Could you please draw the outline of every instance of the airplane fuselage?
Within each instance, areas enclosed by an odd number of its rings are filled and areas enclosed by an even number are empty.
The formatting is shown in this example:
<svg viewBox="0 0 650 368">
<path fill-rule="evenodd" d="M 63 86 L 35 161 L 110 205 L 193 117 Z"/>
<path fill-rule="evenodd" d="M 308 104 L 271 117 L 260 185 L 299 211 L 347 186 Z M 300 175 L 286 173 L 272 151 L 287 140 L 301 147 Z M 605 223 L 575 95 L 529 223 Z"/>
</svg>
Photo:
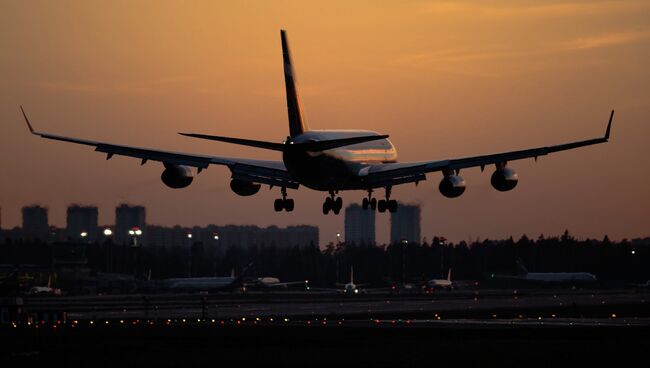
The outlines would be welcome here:
<svg viewBox="0 0 650 368">
<path fill-rule="evenodd" d="M 311 189 L 323 191 L 334 190 L 345 190 L 366 189 L 361 171 L 366 167 L 373 164 L 392 163 L 397 162 L 397 151 L 389 139 L 379 139 L 377 140 L 316 152 L 286 150 L 283 154 L 283 161 L 290 175 L 301 184 Z M 357 130 L 333 130 L 323 131 L 311 130 L 292 138 L 292 143 L 301 143 L 374 135 L 380 135 L 376 132 Z"/>
</svg>

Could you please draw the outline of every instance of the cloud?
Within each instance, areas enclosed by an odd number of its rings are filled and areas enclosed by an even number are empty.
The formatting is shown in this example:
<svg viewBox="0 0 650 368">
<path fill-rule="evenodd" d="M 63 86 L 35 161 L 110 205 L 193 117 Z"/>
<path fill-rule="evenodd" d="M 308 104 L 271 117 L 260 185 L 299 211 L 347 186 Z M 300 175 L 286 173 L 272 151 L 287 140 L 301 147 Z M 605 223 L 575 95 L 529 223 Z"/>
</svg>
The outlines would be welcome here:
<svg viewBox="0 0 650 368">
<path fill-rule="evenodd" d="M 449 15 L 456 14 L 479 16 L 487 18 L 542 17 L 606 14 L 637 11 L 641 9 L 650 9 L 650 3 L 646 1 L 636 0 L 620 1 L 582 1 L 549 3 L 522 3 L 514 2 L 510 3 L 498 2 L 497 3 L 480 1 L 474 2 L 437 1 L 424 4 L 424 12 Z"/>
<path fill-rule="evenodd" d="M 564 50 L 584 50 L 607 47 L 639 42 L 650 38 L 650 32 L 646 31 L 635 31 L 631 32 L 623 32 L 606 34 L 586 37 L 581 37 L 570 41 L 564 42 L 559 45 L 559 49 Z"/>
<path fill-rule="evenodd" d="M 47 90 L 63 92 L 84 93 L 131 93 L 133 94 L 158 92 L 171 89 L 175 90 L 182 85 L 187 85 L 199 79 L 195 77 L 182 75 L 183 76 L 172 76 L 154 79 L 137 81 L 90 82 L 64 81 L 49 81 L 37 82 L 37 85 Z"/>
</svg>

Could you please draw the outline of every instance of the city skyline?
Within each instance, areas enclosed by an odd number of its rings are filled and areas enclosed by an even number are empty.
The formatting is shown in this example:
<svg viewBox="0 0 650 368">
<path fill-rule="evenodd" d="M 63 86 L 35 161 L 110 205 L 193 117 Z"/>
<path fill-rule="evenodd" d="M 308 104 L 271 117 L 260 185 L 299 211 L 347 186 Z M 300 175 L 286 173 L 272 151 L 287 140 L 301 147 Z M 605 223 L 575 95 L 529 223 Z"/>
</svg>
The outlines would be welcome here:
<svg viewBox="0 0 650 368">
<path fill-rule="evenodd" d="M 558 143 L 600 135 L 612 107 L 618 114 L 608 145 L 513 163 L 521 178 L 518 187 L 505 195 L 490 188 L 490 170 L 462 170 L 468 186 L 464 196 L 450 201 L 437 192 L 440 175 L 431 175 L 418 185 L 394 189 L 393 198 L 422 206 L 422 234 L 440 234 L 451 240 L 560 233 L 567 228 L 580 237 L 621 239 L 647 236 L 650 201 L 649 145 L 650 95 L 648 3 L 639 1 L 550 3 L 545 6 L 504 0 L 498 4 L 414 2 L 400 6 L 334 2 L 325 9 L 312 4 L 268 4 L 261 6 L 206 4 L 189 7 L 171 4 L 135 9 L 131 14 L 147 13 L 146 17 L 133 17 L 118 6 L 98 6 L 10 3 L 3 7 L 0 37 L 5 57 L 0 60 L 3 131 L 0 135 L 0 165 L 13 175 L 3 177 L 0 193 L 4 229 L 20 224 L 20 207 L 37 201 L 51 208 L 50 222 L 63 225 L 68 202 L 94 203 L 102 212 L 123 200 L 147 206 L 151 222 L 163 225 L 224 223 L 268 225 L 309 224 L 321 228 L 324 242 L 336 241 L 335 233 L 343 231 L 343 216 L 323 217 L 319 210 L 325 194 L 303 190 L 291 192 L 296 201 L 296 212 L 276 214 L 268 205 L 279 195 L 265 187 L 254 198 L 241 198 L 230 192 L 228 169 L 212 167 L 199 175 L 191 186 L 179 192 L 160 184 L 161 165 L 116 158 L 109 162 L 85 149 L 31 138 L 21 120 L 19 105 L 25 105 L 35 126 L 47 131 L 101 140 L 187 152 L 278 159 L 267 152 L 181 138 L 175 133 L 184 130 L 276 141 L 286 138 L 286 109 L 277 36 L 279 28 L 290 30 L 306 116 L 314 129 L 360 128 L 385 132 L 400 149 L 400 161 L 451 157 Z M 389 216 L 377 215 L 378 242 L 388 240 Z M 344 206 L 362 201 L 363 192 L 341 192 Z"/>
</svg>

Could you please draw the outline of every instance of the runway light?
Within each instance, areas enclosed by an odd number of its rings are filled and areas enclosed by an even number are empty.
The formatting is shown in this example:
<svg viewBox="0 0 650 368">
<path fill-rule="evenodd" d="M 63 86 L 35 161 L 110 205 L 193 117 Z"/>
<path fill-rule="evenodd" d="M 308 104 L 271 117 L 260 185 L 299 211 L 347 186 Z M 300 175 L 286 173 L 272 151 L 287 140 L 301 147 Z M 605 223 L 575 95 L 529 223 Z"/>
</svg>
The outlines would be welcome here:
<svg viewBox="0 0 650 368">
<path fill-rule="evenodd" d="M 616 314 L 612 314 L 611 317 L 612 318 L 616 318 L 617 317 Z"/>
<path fill-rule="evenodd" d="M 106 228 L 105 230 L 104 228 L 103 234 L 106 236 L 111 236 L 113 233 L 111 229 L 110 228 Z"/>
</svg>

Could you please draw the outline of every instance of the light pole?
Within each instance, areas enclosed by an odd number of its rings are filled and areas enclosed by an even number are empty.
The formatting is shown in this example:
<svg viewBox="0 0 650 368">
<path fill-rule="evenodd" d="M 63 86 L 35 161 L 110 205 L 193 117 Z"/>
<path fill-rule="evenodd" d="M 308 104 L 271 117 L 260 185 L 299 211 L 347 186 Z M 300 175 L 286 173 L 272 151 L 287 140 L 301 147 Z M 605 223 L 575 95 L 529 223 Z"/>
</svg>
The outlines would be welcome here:
<svg viewBox="0 0 650 368">
<path fill-rule="evenodd" d="M 406 253 L 406 249 L 408 244 L 408 240 L 404 239 L 401 240 L 402 245 L 401 249 L 402 257 L 402 284 L 404 285 L 406 284 L 405 273 Z"/>
<path fill-rule="evenodd" d="M 106 239 L 104 243 L 105 251 L 105 259 L 106 263 L 105 268 L 106 272 L 111 272 L 112 260 L 112 245 L 111 238 L 113 234 L 113 232 L 110 228 L 106 228 L 102 231 Z"/>
<path fill-rule="evenodd" d="M 131 235 L 132 236 L 134 241 L 133 244 L 134 247 L 137 247 L 137 241 L 138 237 L 142 235 L 142 230 L 138 227 L 134 227 L 128 231 L 129 235 Z"/>
<path fill-rule="evenodd" d="M 191 241 L 193 236 L 192 233 L 188 233 L 187 235 L 188 243 L 188 255 L 189 253 L 188 262 L 189 269 L 188 272 L 188 277 L 192 277 L 192 255 L 193 257 L 192 250 L 192 243 Z"/>
</svg>

